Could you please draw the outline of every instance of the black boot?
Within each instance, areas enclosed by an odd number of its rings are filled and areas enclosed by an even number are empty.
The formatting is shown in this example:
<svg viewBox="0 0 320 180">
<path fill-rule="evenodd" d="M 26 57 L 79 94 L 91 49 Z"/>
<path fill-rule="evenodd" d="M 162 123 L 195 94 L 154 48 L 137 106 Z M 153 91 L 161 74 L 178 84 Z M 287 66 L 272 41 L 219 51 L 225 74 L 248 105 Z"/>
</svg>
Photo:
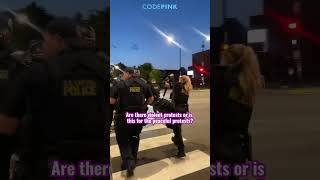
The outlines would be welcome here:
<svg viewBox="0 0 320 180">
<path fill-rule="evenodd" d="M 173 129 L 174 135 L 175 135 L 172 139 L 172 140 L 177 147 L 178 147 L 178 151 L 177 156 L 179 158 L 187 156 L 185 155 L 184 146 L 183 139 L 181 131 L 181 125 L 175 125 Z"/>
<path fill-rule="evenodd" d="M 127 177 L 132 177 L 134 174 L 135 161 L 130 159 L 130 160 L 127 161 Z"/>
<path fill-rule="evenodd" d="M 177 142 L 175 137 L 173 136 L 171 139 L 174 144 L 177 145 Z"/>
<path fill-rule="evenodd" d="M 178 147 L 178 151 L 177 156 L 179 158 L 185 157 L 186 155 L 184 149 L 184 147 Z"/>
<path fill-rule="evenodd" d="M 139 140 L 140 140 L 139 136 L 134 136 L 131 140 L 132 154 L 134 158 L 135 164 L 137 163 L 137 156 L 139 148 Z M 136 167 L 135 165 L 134 168 Z"/>
<path fill-rule="evenodd" d="M 121 165 L 121 169 L 122 171 L 127 169 L 127 164 L 126 166 L 127 163 L 123 161 L 122 161 Z"/>
</svg>

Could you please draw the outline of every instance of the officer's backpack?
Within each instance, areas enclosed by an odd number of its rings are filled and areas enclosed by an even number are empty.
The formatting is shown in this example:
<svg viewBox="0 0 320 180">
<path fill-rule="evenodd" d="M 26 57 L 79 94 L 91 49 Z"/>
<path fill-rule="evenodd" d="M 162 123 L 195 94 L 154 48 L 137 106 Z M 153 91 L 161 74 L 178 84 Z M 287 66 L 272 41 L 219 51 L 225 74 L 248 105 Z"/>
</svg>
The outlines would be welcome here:
<svg viewBox="0 0 320 180">
<path fill-rule="evenodd" d="M 107 99 L 106 88 L 107 86 L 105 66 L 97 56 L 90 52 L 78 52 L 65 55 L 55 62 L 48 62 L 49 78 L 50 98 L 49 103 L 52 103 L 51 107 L 53 108 L 50 115 L 50 122 L 54 128 L 50 129 L 55 133 L 53 137 L 50 133 L 47 137 L 51 137 L 53 141 L 70 140 L 96 140 L 104 137 L 107 125 Z"/>
</svg>

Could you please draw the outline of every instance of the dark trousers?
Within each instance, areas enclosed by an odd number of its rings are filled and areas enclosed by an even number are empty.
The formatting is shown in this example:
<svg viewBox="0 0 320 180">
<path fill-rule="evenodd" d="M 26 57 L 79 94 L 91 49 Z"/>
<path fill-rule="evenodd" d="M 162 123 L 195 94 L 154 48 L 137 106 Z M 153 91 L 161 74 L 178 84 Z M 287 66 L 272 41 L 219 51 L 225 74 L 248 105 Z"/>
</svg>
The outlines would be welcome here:
<svg viewBox="0 0 320 180">
<path fill-rule="evenodd" d="M 177 145 L 179 150 L 184 150 L 184 146 L 182 134 L 182 125 L 180 124 L 167 124 L 167 127 L 172 129 L 174 133 L 175 144 Z M 177 112 L 184 113 L 189 111 L 189 108 L 187 104 L 175 104 L 175 109 L 176 107 Z"/>
<path fill-rule="evenodd" d="M 182 134 L 182 129 L 181 124 L 166 124 L 167 127 L 173 130 L 174 134 L 174 139 L 175 143 L 177 146 L 179 150 L 184 150 L 184 144 Z"/>
<path fill-rule="evenodd" d="M 182 131 L 181 124 L 177 124 L 172 126 L 174 127 L 172 128 L 174 133 L 174 137 L 176 142 L 176 146 L 177 145 L 179 149 L 183 149 L 184 147 L 183 139 L 182 135 Z"/>
<path fill-rule="evenodd" d="M 127 124 L 126 120 L 125 115 L 124 113 L 117 113 L 115 117 L 115 130 L 117 142 L 119 147 L 122 161 L 125 162 L 129 160 L 136 160 L 139 147 L 140 138 L 139 136 L 140 134 L 142 129 L 142 125 L 138 124 Z"/>
<path fill-rule="evenodd" d="M 166 93 L 168 88 L 165 88 L 164 90 L 163 97 L 164 97 Z"/>
</svg>

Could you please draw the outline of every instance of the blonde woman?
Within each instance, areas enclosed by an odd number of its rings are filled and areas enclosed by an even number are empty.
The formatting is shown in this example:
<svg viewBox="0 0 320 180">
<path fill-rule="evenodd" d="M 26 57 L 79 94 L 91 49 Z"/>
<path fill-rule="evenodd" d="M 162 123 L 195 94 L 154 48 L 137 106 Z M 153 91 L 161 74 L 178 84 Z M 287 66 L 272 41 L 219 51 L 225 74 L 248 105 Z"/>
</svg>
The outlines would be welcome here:
<svg viewBox="0 0 320 180">
<path fill-rule="evenodd" d="M 243 162 L 246 160 L 250 159 L 250 145 L 248 145 L 249 135 L 248 128 L 258 89 L 262 88 L 264 84 L 260 72 L 259 64 L 255 53 L 252 48 L 241 44 L 234 44 L 222 52 L 222 59 L 221 63 L 226 69 L 224 75 L 223 74 L 224 87 L 218 87 L 225 91 L 224 96 L 226 96 L 218 105 L 224 107 L 216 107 L 221 111 L 219 116 L 215 121 L 214 128 L 215 132 L 213 137 L 215 141 L 213 145 L 215 159 L 222 160 L 232 163 Z"/>
<path fill-rule="evenodd" d="M 222 53 L 223 58 L 222 59 L 222 64 L 228 66 L 229 66 L 229 71 L 231 72 L 235 79 L 233 79 L 235 84 L 231 87 L 230 98 L 243 104 L 247 105 L 251 107 L 254 105 L 255 101 L 256 91 L 263 87 L 263 83 L 262 78 L 263 78 L 260 73 L 259 63 L 258 62 L 257 57 L 253 49 L 244 45 L 240 44 L 235 44 L 230 46 L 227 50 Z"/>
<path fill-rule="evenodd" d="M 189 77 L 185 75 L 179 77 L 179 82 L 174 85 L 173 89 L 172 98 L 172 102 L 174 103 L 175 109 L 178 112 L 185 113 L 183 112 L 188 112 L 189 110 L 188 100 L 192 90 L 192 86 L 191 81 Z M 170 128 L 173 129 L 174 135 L 175 136 L 171 138 L 174 143 L 178 148 L 178 150 L 177 157 L 182 158 L 180 157 L 185 157 L 184 145 L 182 135 L 181 124 L 176 124 L 172 125 L 166 125 Z"/>
</svg>

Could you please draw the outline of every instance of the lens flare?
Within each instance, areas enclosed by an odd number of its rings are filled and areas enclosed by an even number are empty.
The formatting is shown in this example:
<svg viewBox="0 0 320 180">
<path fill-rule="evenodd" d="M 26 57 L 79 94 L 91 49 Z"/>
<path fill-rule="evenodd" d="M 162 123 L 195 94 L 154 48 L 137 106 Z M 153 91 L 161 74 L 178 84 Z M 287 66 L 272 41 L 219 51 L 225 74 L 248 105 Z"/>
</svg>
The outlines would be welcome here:
<svg viewBox="0 0 320 180">
<path fill-rule="evenodd" d="M 155 25 L 151 24 L 151 26 L 154 30 L 156 32 L 163 37 L 169 42 L 167 43 L 171 43 L 182 49 L 183 51 L 187 51 L 188 50 L 176 41 L 174 40 L 173 36 L 168 35 L 166 34 L 157 27 Z"/>
<path fill-rule="evenodd" d="M 210 41 L 210 35 L 207 35 L 202 32 L 196 28 L 193 28 L 194 31 L 201 36 L 205 38 L 204 39 L 208 42 Z"/>
<path fill-rule="evenodd" d="M 43 36 L 44 34 L 42 30 L 38 27 L 29 21 L 28 17 L 27 16 L 23 14 L 19 14 L 13 11 L 12 9 L 8 8 L 2 8 L 0 7 L 2 9 L 3 9 L 8 12 L 16 18 L 17 22 L 21 24 L 25 24 L 32 28 L 33 29 L 38 32 Z"/>
</svg>

